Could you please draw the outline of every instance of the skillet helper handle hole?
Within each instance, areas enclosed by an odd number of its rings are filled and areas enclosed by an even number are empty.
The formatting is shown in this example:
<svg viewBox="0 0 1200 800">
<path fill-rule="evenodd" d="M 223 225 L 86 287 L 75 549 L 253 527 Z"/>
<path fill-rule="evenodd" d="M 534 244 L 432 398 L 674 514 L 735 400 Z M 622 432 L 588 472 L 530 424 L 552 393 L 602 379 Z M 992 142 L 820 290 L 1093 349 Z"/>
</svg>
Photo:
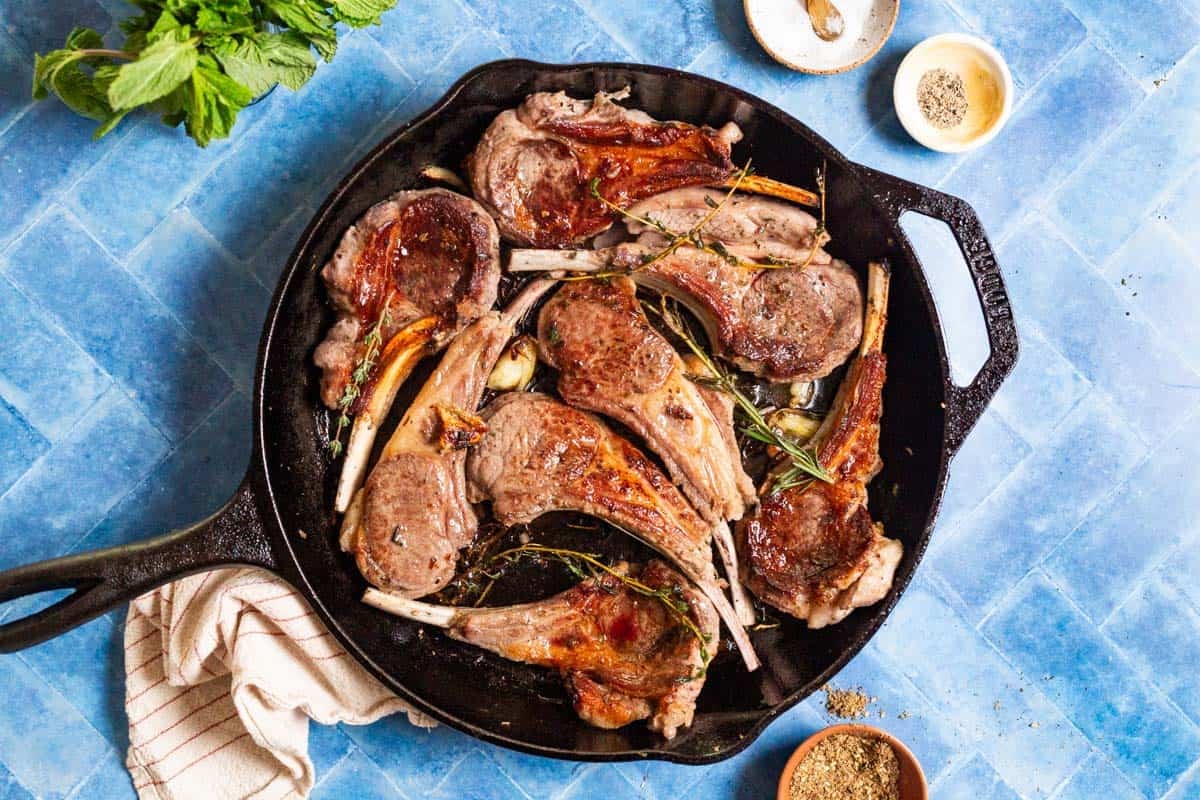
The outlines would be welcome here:
<svg viewBox="0 0 1200 800">
<path fill-rule="evenodd" d="M 1005 379 L 1014 368 L 1018 353 L 1018 338 L 1011 304 L 992 248 L 981 223 L 973 209 L 963 200 L 860 165 L 866 183 L 873 188 L 876 198 L 898 222 L 906 212 L 913 212 L 943 222 L 949 229 L 965 264 L 975 291 L 988 345 L 988 354 L 966 385 L 960 385 L 953 374 L 946 384 L 946 411 L 945 444 L 951 456 L 957 451 Z M 947 309 L 938 308 L 943 325 L 950 316 Z"/>
<path fill-rule="evenodd" d="M 0 572 L 0 605 L 55 590 L 73 590 L 69 595 L 44 608 L 0 624 L 0 653 L 14 652 L 44 642 L 172 580 L 212 568 L 236 565 L 250 565 L 275 570 L 275 561 L 262 524 L 252 486 L 247 479 L 221 511 L 195 525 L 156 538 L 100 550 L 66 556 Z"/>
</svg>

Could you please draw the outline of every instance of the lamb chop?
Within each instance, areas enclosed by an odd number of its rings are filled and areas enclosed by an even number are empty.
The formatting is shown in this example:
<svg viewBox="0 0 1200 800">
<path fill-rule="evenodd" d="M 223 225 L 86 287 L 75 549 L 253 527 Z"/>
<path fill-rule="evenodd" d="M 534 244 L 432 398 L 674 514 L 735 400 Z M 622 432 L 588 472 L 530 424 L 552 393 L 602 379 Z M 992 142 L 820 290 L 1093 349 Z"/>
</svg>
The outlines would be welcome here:
<svg viewBox="0 0 1200 800">
<path fill-rule="evenodd" d="M 474 414 L 490 372 L 517 325 L 554 282 L 534 281 L 502 312 L 488 311 L 456 337 L 389 439 L 362 492 L 350 507 L 344 524 L 343 548 L 354 552 L 361 573 L 372 585 L 409 597 L 420 597 L 442 588 L 454 574 L 458 551 L 472 542 L 479 523 L 467 498 L 463 448 L 482 434 L 482 423 Z"/>
<path fill-rule="evenodd" d="M 882 525 L 873 521 L 867 508 L 866 485 L 881 469 L 878 441 L 886 358 L 882 351 L 889 278 L 885 265 L 872 264 L 869 271 L 868 308 L 862 346 L 835 398 L 833 408 L 812 441 L 820 463 L 834 478 L 833 484 L 817 481 L 767 494 L 756 511 L 738 524 L 737 533 L 744 582 L 760 599 L 818 628 L 841 621 L 855 608 L 873 604 L 886 596 L 903 552 L 900 542 L 884 537 Z"/>
<path fill-rule="evenodd" d="M 591 100 L 572 99 L 563 92 L 531 94 L 518 108 L 504 111 L 490 125 L 466 163 L 474 195 L 493 213 L 505 238 L 524 246 L 561 247 L 576 245 L 610 227 L 613 215 L 591 195 L 592 180 L 606 200 L 622 207 L 655 194 L 682 186 L 726 183 L 736 172 L 730 157 L 731 146 L 743 136 L 736 123 L 728 122 L 720 130 L 677 122 L 660 122 L 641 111 L 624 108 L 615 102 L 629 96 L 628 89 L 614 94 L 600 92 Z M 742 180 L 745 190 L 777 194 L 812 205 L 817 201 L 812 194 L 756 175 Z"/>
<path fill-rule="evenodd" d="M 727 251 L 738 258 L 763 262 L 780 261 L 798 265 L 811 263 L 828 264 L 833 259 L 821 248 L 828 238 L 813 215 L 795 205 L 755 195 L 733 194 L 726 199 L 726 192 L 704 187 L 684 187 L 652 196 L 630 207 L 624 219 L 627 230 L 645 244 L 661 245 L 666 243 L 658 226 L 680 232 L 692 230 L 703 221 L 703 239 L 720 241 Z"/>
<path fill-rule="evenodd" d="M 487 432 L 469 454 L 466 467 L 473 500 L 491 499 L 494 517 L 504 525 L 525 524 L 551 511 L 572 511 L 595 516 L 630 533 L 671 560 L 706 595 L 728 627 L 748 669 L 756 669 L 759 663 L 741 623 L 721 590 L 712 560 L 711 525 L 703 521 L 672 483 L 644 454 L 593 416 L 540 393 L 504 394 L 485 409 Z"/>
<path fill-rule="evenodd" d="M 444 189 L 402 191 L 369 209 L 345 234 L 322 275 L 339 316 L 313 358 L 322 371 L 321 396 L 327 407 L 355 415 L 335 502 L 337 511 L 345 511 L 362 481 L 377 430 L 390 409 L 399 388 L 421 357 L 442 348 L 452 337 L 491 308 L 496 298 L 499 276 L 499 234 L 489 214 L 475 201 Z M 375 352 L 373 374 L 354 377 L 355 366 Z"/>
<path fill-rule="evenodd" d="M 426 604 L 376 590 L 368 590 L 363 601 L 389 613 L 444 628 L 450 637 L 484 648 L 508 659 L 559 670 L 565 682 L 577 714 L 591 725 L 611 730 L 648 717 L 649 727 L 669 739 L 692 722 L 696 699 L 704 685 L 706 662 L 704 651 L 716 649 L 719 621 L 706 598 L 690 586 L 684 578 L 661 561 L 651 560 L 643 566 L 619 564 L 613 570 L 655 590 L 665 590 L 687 603 L 687 616 L 704 639 L 700 638 L 659 599 L 640 594 L 614 575 L 603 573 L 547 600 L 508 607 L 464 608 Z"/>
<path fill-rule="evenodd" d="M 739 520 L 756 500 L 754 485 L 744 471 L 732 425 L 732 409 L 726 406 L 711 407 L 703 389 L 686 376 L 684 364 L 670 343 L 650 325 L 642 310 L 632 281 L 622 277 L 609 282 L 584 281 L 565 284 L 542 308 L 539 318 L 539 348 L 544 360 L 558 370 L 558 391 L 565 403 L 614 418 L 638 434 L 661 459 L 694 506 L 710 524 L 729 579 L 734 606 L 745 625 L 755 621 L 752 606 L 739 583 L 735 548 L 726 520 Z"/>
<path fill-rule="evenodd" d="M 614 271 L 628 274 L 637 284 L 676 298 L 699 318 L 715 352 L 743 369 L 774 381 L 807 381 L 827 375 L 851 354 L 861 338 L 863 299 L 857 276 L 847 264 L 818 251 L 806 267 L 755 266 L 748 262 L 732 263 L 728 258 L 690 246 L 681 246 L 662 258 L 663 248 L 639 241 L 595 251 L 573 251 L 565 262 L 563 252 L 548 250 L 513 250 L 510 260 L 510 272 L 572 269 L 585 272 Z"/>
</svg>

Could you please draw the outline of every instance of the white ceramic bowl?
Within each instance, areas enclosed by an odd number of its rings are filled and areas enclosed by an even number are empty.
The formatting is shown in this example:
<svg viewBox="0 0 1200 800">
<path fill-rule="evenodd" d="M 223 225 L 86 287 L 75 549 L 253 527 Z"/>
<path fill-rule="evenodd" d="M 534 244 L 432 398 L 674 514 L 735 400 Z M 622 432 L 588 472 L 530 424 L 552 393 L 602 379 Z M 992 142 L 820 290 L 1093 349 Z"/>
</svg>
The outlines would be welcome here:
<svg viewBox="0 0 1200 800">
<path fill-rule="evenodd" d="M 822 41 L 814 33 L 805 0 L 744 0 L 745 14 L 753 35 L 764 49 L 777 61 L 795 70 L 815 74 L 833 74 L 847 71 L 864 63 L 876 54 L 892 33 L 899 11 L 899 0 L 834 0 L 834 5 L 841 11 L 845 25 L 845 33 L 833 42 Z"/>
<path fill-rule="evenodd" d="M 974 149 L 993 139 L 1001 130 L 1011 114 L 1015 90 L 1010 71 L 1002 55 L 992 46 L 978 37 L 956 33 L 946 33 L 927 38 L 912 49 L 901 62 L 893 86 L 893 99 L 897 115 L 904 128 L 918 142 L 934 150 L 949 153 L 959 153 Z M 951 129 L 939 129 L 929 122 L 919 108 L 917 86 L 922 76 L 929 70 L 943 68 L 957 72 L 963 77 L 968 99 L 968 111 L 963 121 Z"/>
</svg>

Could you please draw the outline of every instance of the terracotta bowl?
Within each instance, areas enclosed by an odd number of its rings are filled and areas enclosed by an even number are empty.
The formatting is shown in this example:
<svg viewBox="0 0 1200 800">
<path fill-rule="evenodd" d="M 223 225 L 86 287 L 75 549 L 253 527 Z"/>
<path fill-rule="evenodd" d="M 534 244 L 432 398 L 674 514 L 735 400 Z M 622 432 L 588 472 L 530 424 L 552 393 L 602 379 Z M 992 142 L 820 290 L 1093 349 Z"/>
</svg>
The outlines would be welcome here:
<svg viewBox="0 0 1200 800">
<path fill-rule="evenodd" d="M 844 734 L 882 740 L 888 743 L 896 753 L 900 769 L 899 792 L 901 800 L 928 800 L 927 784 L 921 767 L 917 759 L 905 745 L 886 731 L 871 726 L 859 724 L 840 724 L 825 728 L 809 737 L 797 748 L 789 759 L 783 771 L 778 785 L 777 800 L 790 800 L 790 786 L 793 774 L 799 764 L 821 740 L 833 735 Z"/>
</svg>

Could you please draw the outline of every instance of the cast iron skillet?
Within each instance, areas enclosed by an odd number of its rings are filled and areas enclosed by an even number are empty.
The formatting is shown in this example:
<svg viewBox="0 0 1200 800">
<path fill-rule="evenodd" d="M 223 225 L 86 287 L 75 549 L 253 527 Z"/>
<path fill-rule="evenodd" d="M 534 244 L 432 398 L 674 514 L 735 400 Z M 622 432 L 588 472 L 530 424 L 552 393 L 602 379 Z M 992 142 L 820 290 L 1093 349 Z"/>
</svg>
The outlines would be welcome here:
<svg viewBox="0 0 1200 800">
<path fill-rule="evenodd" d="M 585 760 L 661 759 L 694 765 L 727 758 L 744 748 L 777 716 L 816 689 L 852 657 L 877 630 L 908 583 L 930 535 L 950 459 L 1015 363 L 1018 342 L 1009 304 L 992 250 L 974 213 L 965 202 L 850 162 L 808 128 L 778 109 L 729 85 L 675 70 L 628 64 L 547 65 L 510 59 L 481 66 L 460 79 L 434 107 L 391 135 L 358 164 L 327 199 L 301 237 L 276 290 L 260 346 L 254 396 L 255 446 L 245 481 L 223 510 L 191 528 L 139 543 L 44 562 L 0 573 L 0 602 L 47 590 L 74 589 L 68 597 L 43 610 L 0 626 L 0 651 L 13 651 L 42 642 L 172 579 L 223 565 L 248 564 L 271 570 L 296 587 L 349 652 L 404 699 L 444 723 L 499 745 L 543 755 Z M 555 676 L 501 660 L 360 604 L 364 583 L 350 559 L 337 551 L 332 499 L 338 465 L 327 456 L 328 417 L 317 401 L 317 374 L 310 357 L 331 319 L 318 273 L 345 229 L 367 208 L 399 189 L 420 185 L 419 170 L 430 163 L 457 167 L 498 111 L 516 106 L 530 91 L 563 89 L 579 97 L 629 85 L 633 92 L 627 103 L 657 117 L 718 125 L 733 118 L 747 135 L 734 152 L 738 164 L 751 155 L 757 171 L 775 178 L 809 186 L 816 167 L 827 161 L 832 252 L 861 267 L 870 259 L 887 258 L 894 269 L 885 349 L 890 358 L 881 444 L 884 469 L 871 486 L 871 509 L 906 549 L 890 597 L 830 628 L 810 632 L 794 620 L 753 636 L 764 669 L 749 675 L 731 653 L 713 663 L 693 726 L 668 743 L 638 723 L 616 731 L 599 731 L 577 720 Z M 969 387 L 952 385 L 938 318 L 925 277 L 896 219 L 909 209 L 947 221 L 961 246 L 982 305 L 992 354 Z"/>
</svg>

